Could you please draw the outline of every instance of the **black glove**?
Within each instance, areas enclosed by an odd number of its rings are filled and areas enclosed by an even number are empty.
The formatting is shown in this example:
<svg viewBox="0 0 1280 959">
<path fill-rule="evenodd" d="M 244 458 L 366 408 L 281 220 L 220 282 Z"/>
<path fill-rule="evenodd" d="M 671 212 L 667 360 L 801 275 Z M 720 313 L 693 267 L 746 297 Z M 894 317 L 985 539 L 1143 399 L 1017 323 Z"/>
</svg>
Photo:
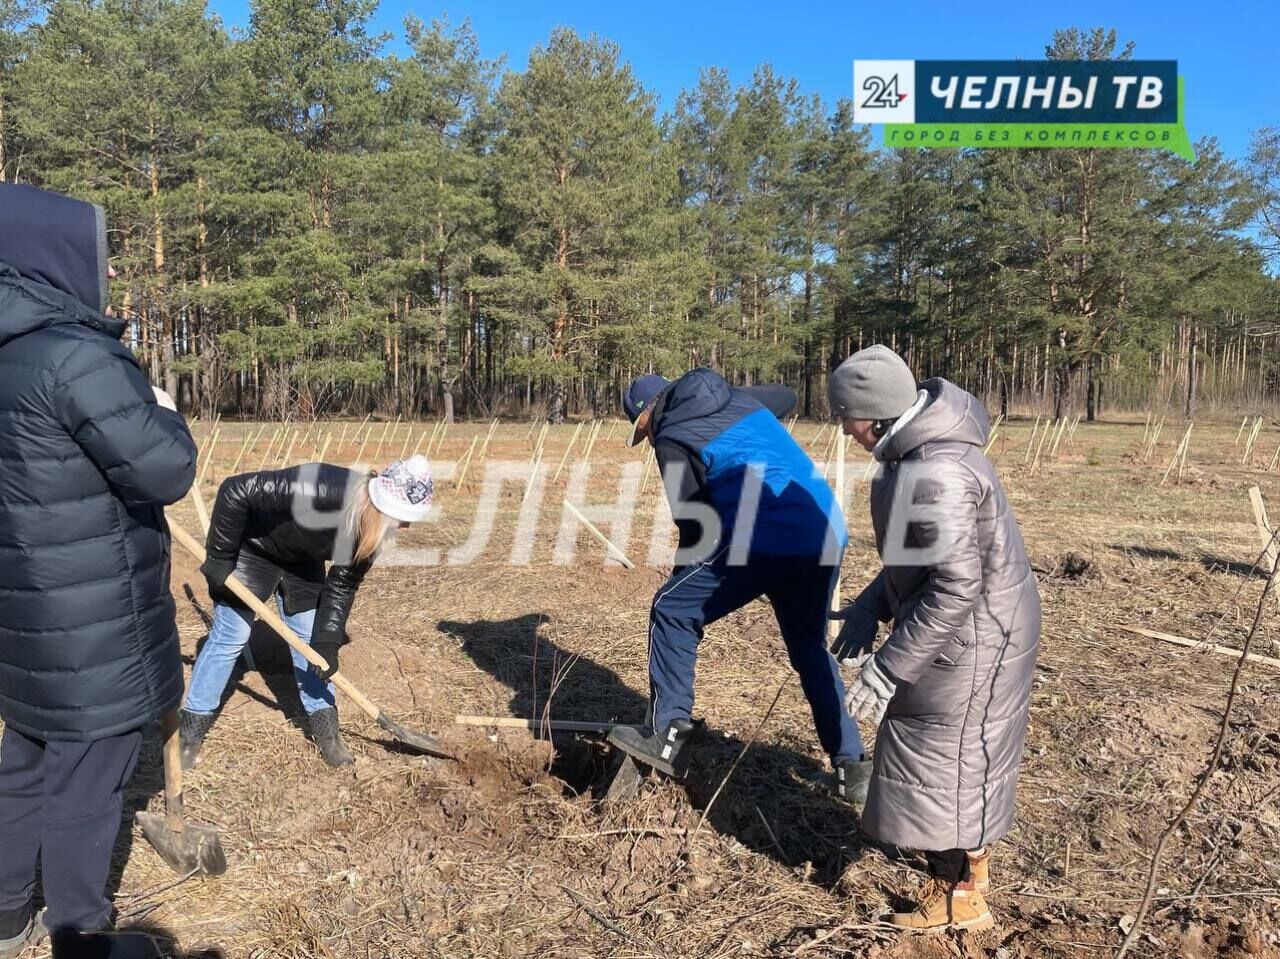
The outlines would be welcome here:
<svg viewBox="0 0 1280 959">
<path fill-rule="evenodd" d="M 843 624 L 832 646 L 832 655 L 843 665 L 856 660 L 860 657 L 871 652 L 878 632 L 879 622 L 873 613 L 854 603 L 837 612 L 833 612 L 830 618 L 834 620 L 842 620 Z"/>
<path fill-rule="evenodd" d="M 339 648 L 347 642 L 344 632 L 325 632 L 312 635 L 311 646 L 314 651 L 326 660 L 329 665 L 327 670 L 313 664 L 309 666 L 309 670 L 317 677 L 322 680 L 327 680 L 339 670 Z"/>
<path fill-rule="evenodd" d="M 237 562 L 236 557 L 223 557 L 208 555 L 201 567 L 201 571 L 205 576 L 210 597 L 216 601 L 221 602 L 233 601 L 234 597 L 225 586 L 227 580 L 235 570 Z"/>
</svg>

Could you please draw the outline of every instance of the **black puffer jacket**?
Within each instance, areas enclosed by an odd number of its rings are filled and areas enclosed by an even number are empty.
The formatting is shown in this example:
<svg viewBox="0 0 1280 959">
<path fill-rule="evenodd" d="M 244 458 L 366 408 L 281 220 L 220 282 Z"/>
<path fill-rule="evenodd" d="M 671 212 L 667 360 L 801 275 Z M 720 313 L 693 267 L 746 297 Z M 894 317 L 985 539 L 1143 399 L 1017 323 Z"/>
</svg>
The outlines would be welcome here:
<svg viewBox="0 0 1280 959">
<path fill-rule="evenodd" d="M 306 464 L 288 469 L 248 473 L 228 478 L 222 482 L 211 518 L 206 550 L 210 559 L 236 563 L 236 576 L 263 601 L 280 588 L 288 614 L 317 608 L 313 637 L 332 635 L 345 638 L 345 626 L 359 586 L 372 561 L 352 562 L 354 543 L 345 523 L 346 505 L 370 475 L 329 464 Z M 215 596 L 220 602 L 236 602 L 228 593 Z M 325 561 L 333 563 L 326 574 Z"/>
<path fill-rule="evenodd" d="M 41 739 L 89 741 L 140 727 L 179 703 L 183 687 L 174 605 L 169 588 L 169 536 L 161 507 L 183 498 L 194 478 L 195 446 L 180 415 L 159 407 L 134 357 L 119 341 L 125 325 L 99 312 L 105 301 L 105 234 L 98 208 L 28 187 L 0 184 L 0 719 L 21 732 Z"/>
</svg>

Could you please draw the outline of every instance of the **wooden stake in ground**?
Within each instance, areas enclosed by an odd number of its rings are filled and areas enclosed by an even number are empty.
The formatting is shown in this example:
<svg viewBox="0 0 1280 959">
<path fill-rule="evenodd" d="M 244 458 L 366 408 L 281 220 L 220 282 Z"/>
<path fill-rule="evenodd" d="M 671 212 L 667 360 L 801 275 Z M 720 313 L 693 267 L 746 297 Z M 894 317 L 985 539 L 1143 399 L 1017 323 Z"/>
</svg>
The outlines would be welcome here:
<svg viewBox="0 0 1280 959">
<path fill-rule="evenodd" d="M 322 463 L 325 461 L 325 457 L 332 441 L 332 435 L 327 435 L 323 445 L 315 458 L 315 462 Z"/>
<path fill-rule="evenodd" d="M 383 448 L 393 425 L 391 421 L 389 421 L 384 429 L 379 441 L 374 455 L 377 460 L 381 461 L 382 457 Z M 393 424 L 397 427 L 401 418 L 398 414 Z"/>
<path fill-rule="evenodd" d="M 822 423 L 815 435 L 810 439 L 810 448 L 815 451 L 819 448 L 819 443 L 825 434 L 826 431 L 831 424 Z"/>
<path fill-rule="evenodd" d="M 220 436 L 220 427 L 214 431 L 204 452 L 204 463 L 197 480 L 197 485 L 203 484 L 213 461 L 217 443 Z"/>
<path fill-rule="evenodd" d="M 278 427 L 274 432 L 262 457 L 257 468 L 261 472 L 265 467 L 269 457 L 277 441 L 281 434 L 281 428 Z"/>
<path fill-rule="evenodd" d="M 1160 485 L 1164 485 L 1174 467 L 1178 465 L 1178 480 L 1180 481 L 1182 474 L 1182 469 L 1185 465 L 1186 459 L 1186 454 L 1193 424 L 1189 424 L 1164 473 Z"/>
<path fill-rule="evenodd" d="M 584 516 L 580 510 L 566 499 L 563 504 L 574 516 L 580 522 L 585 526 L 592 535 L 604 545 L 625 568 L 634 570 L 634 565 L 624 553 L 619 549 L 593 524 Z"/>
<path fill-rule="evenodd" d="M 549 422 L 543 424 L 543 426 L 534 442 L 530 460 L 531 463 L 540 459 L 546 434 L 549 428 Z"/>
<path fill-rule="evenodd" d="M 1142 441 L 1142 447 L 1145 449 L 1148 439 L 1151 422 L 1153 416 L 1152 412 L 1148 412 L 1146 420 L 1144 424 L 1144 431 Z"/>
<path fill-rule="evenodd" d="M 364 437 L 352 462 L 360 465 L 363 461 L 363 456 L 367 445 L 371 437 L 374 427 L 371 423 L 366 429 Z"/>
<path fill-rule="evenodd" d="M 1003 412 L 997 416 L 997 417 L 991 428 L 988 441 L 983 449 L 984 455 L 989 453 L 995 441 L 998 432 L 1004 419 Z"/>
<path fill-rule="evenodd" d="M 1026 452 L 1024 455 L 1024 464 L 1029 463 L 1042 416 L 1037 415 L 1031 434 Z"/>
<path fill-rule="evenodd" d="M 1067 428 L 1068 421 L 1065 417 L 1060 420 L 1058 428 L 1053 440 L 1050 445 L 1049 454 L 1050 458 L 1056 459 L 1059 447 Z"/>
<path fill-rule="evenodd" d="M 436 441 L 435 449 L 435 453 L 438 454 L 443 445 L 450 425 L 448 421 L 442 421 L 442 427 Z M 431 455 L 430 448 L 428 452 L 429 457 Z"/>
<path fill-rule="evenodd" d="M 1240 439 L 1246 426 L 1248 423 L 1248 416 L 1246 415 L 1242 421 L 1237 433 L 1235 440 L 1235 445 L 1239 446 Z"/>
<path fill-rule="evenodd" d="M 457 480 L 455 482 L 455 489 L 461 489 L 463 485 L 475 451 L 476 445 L 479 440 L 479 435 L 472 439 L 471 444 L 466 455 L 459 468 Z"/>
<path fill-rule="evenodd" d="M 228 475 L 234 475 L 236 474 L 243 459 L 255 441 L 252 429 L 250 429 L 249 434 L 230 470 Z"/>
<path fill-rule="evenodd" d="M 292 436 L 283 457 L 280 462 L 281 468 L 286 468 L 289 466 L 294 447 L 297 440 L 297 433 L 295 432 Z"/>
<path fill-rule="evenodd" d="M 1260 415 L 1256 420 L 1247 438 L 1244 455 L 1242 459 L 1242 465 L 1251 466 L 1254 451 L 1263 423 L 1263 419 Z"/>
<path fill-rule="evenodd" d="M 823 475 L 824 481 L 829 480 L 831 468 L 833 464 L 833 454 L 844 430 L 838 428 L 833 431 L 831 439 L 827 446 L 823 456 L 824 471 Z"/>
<path fill-rule="evenodd" d="M 499 425 L 499 421 L 496 417 L 491 423 L 482 446 L 479 455 L 482 462 L 485 459 L 490 442 Z"/>
<path fill-rule="evenodd" d="M 1053 428 L 1053 421 L 1046 420 L 1044 429 L 1041 431 L 1040 440 L 1037 446 L 1034 458 L 1031 465 L 1031 470 L 1033 473 L 1037 471 L 1041 460 L 1041 455 L 1047 438 Z"/>
<path fill-rule="evenodd" d="M 1265 505 L 1259 487 L 1253 485 L 1248 492 L 1261 544 L 1265 552 L 1265 561 L 1268 574 L 1274 579 L 1278 567 L 1280 567 L 1280 549 L 1277 545 L 1275 532 L 1270 525 Z M 1277 593 L 1277 602 L 1280 602 L 1280 593 Z"/>
<path fill-rule="evenodd" d="M 536 458 L 531 462 L 529 477 L 522 497 L 521 504 L 525 503 L 530 495 L 535 483 L 539 469 L 541 468 L 542 462 L 540 455 L 535 453 Z"/>
<path fill-rule="evenodd" d="M 1148 444 L 1144 452 L 1143 460 L 1144 464 L 1149 462 L 1159 441 L 1160 436 L 1165 421 L 1163 416 L 1155 426 L 1149 439 Z"/>
<path fill-rule="evenodd" d="M 569 457 L 580 434 L 584 424 L 580 421 L 575 428 L 570 440 L 555 473 L 552 478 L 552 482 L 556 481 L 561 473 Z"/>
<path fill-rule="evenodd" d="M 650 476 L 656 461 L 656 449 L 650 445 L 642 481 L 639 493 L 643 494 L 647 488 Z"/>
<path fill-rule="evenodd" d="M 594 421 L 589 430 L 585 448 L 582 457 L 582 462 L 589 462 L 600 431 L 603 425 L 603 421 Z"/>
<path fill-rule="evenodd" d="M 835 492 L 837 503 L 841 511 L 845 510 L 846 479 L 847 438 L 841 428 L 837 433 L 836 465 L 835 474 Z M 840 595 L 841 577 L 837 570 L 836 583 L 832 594 L 833 612 L 839 610 L 841 605 Z M 840 623 L 834 620 L 828 620 L 828 639 L 833 640 L 839 631 Z"/>
</svg>

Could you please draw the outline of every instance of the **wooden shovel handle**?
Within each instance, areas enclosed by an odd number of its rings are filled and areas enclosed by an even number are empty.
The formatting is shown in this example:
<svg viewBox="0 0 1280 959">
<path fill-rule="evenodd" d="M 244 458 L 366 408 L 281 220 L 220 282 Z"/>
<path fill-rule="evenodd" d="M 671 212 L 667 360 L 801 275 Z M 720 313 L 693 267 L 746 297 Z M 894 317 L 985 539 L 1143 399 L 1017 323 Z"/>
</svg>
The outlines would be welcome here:
<svg viewBox="0 0 1280 959">
<path fill-rule="evenodd" d="M 169 828 L 176 833 L 184 832 L 183 810 L 183 774 L 181 764 L 178 712 L 176 708 L 165 713 L 161 718 L 163 742 L 163 760 L 165 791 L 166 814 Z"/>
<path fill-rule="evenodd" d="M 277 612 L 260 600 L 242 583 L 232 575 L 226 581 L 225 586 L 267 624 L 293 649 L 311 664 L 327 670 L 329 666 L 328 662 L 299 637 L 280 617 Z M 329 681 L 371 718 L 377 720 L 381 714 L 379 708 L 366 697 L 340 672 L 334 672 Z M 181 526 L 169 518 L 169 527 L 174 538 L 202 564 L 206 557 L 204 548 Z"/>
</svg>

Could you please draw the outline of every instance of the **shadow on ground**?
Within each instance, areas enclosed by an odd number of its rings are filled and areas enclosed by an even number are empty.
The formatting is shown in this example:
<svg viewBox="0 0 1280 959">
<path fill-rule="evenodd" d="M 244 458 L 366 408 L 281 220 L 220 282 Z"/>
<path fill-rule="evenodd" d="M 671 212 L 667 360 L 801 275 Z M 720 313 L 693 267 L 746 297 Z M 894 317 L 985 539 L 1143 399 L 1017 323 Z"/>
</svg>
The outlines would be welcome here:
<svg viewBox="0 0 1280 959">
<path fill-rule="evenodd" d="M 854 810 L 831 795 L 825 783 L 825 769 L 808 756 L 770 742 L 755 742 L 711 806 L 706 825 L 789 868 L 801 868 L 819 883 L 831 885 L 837 882 L 847 864 L 859 858 L 869 842 L 859 834 Z M 582 655 L 561 648 L 541 634 L 549 618 L 538 612 L 506 620 L 438 623 L 439 631 L 457 638 L 468 657 L 510 690 L 509 713 L 519 718 L 543 717 L 550 697 L 554 719 L 642 724 L 648 699 L 622 681 L 616 672 Z M 575 794 L 602 798 L 614 765 L 612 751 L 601 735 L 556 734 L 556 757 L 551 770 Z M 704 810 L 743 747 L 744 740 L 707 725 L 691 745 L 693 765 L 683 786 L 694 809 Z"/>
</svg>

